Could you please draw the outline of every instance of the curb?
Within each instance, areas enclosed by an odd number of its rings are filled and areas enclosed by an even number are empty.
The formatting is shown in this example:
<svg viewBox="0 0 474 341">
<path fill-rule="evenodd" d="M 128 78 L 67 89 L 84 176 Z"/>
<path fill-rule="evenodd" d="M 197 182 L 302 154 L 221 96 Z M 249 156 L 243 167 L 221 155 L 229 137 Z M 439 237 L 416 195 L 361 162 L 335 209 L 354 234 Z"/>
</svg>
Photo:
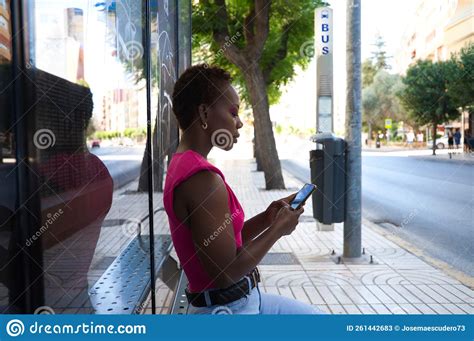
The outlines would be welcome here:
<svg viewBox="0 0 474 341">
<path fill-rule="evenodd" d="M 455 157 L 451 159 L 442 157 L 432 156 L 433 155 L 425 156 L 410 156 L 416 159 L 421 160 L 432 162 L 457 163 L 455 164 L 470 164 L 474 165 L 474 153 L 473 155 L 470 159 L 468 158 L 462 159 L 458 159 Z"/>
<path fill-rule="evenodd" d="M 454 268 L 446 262 L 436 259 L 428 255 L 412 244 L 393 234 L 385 230 L 376 224 L 370 221 L 365 218 L 362 218 L 362 225 L 369 228 L 378 234 L 393 242 L 403 249 L 421 259 L 430 265 L 439 270 L 459 281 L 462 284 L 470 288 L 470 289 L 474 289 L 474 278 Z"/>
</svg>

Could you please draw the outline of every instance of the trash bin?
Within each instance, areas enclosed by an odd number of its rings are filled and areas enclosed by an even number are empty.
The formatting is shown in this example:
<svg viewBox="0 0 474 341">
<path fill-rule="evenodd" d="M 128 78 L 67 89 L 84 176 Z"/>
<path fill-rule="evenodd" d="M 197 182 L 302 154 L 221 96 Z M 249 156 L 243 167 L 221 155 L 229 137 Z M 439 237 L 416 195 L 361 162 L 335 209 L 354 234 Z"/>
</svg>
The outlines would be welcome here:
<svg viewBox="0 0 474 341">
<path fill-rule="evenodd" d="M 323 148 L 310 151 L 311 182 L 317 186 L 317 188 L 312 197 L 313 207 L 313 215 L 320 223 L 327 224 L 342 222 L 344 221 L 345 193 L 345 150 L 346 144 L 344 139 L 337 137 L 330 133 L 321 133 L 312 136 L 311 140 Z"/>
</svg>

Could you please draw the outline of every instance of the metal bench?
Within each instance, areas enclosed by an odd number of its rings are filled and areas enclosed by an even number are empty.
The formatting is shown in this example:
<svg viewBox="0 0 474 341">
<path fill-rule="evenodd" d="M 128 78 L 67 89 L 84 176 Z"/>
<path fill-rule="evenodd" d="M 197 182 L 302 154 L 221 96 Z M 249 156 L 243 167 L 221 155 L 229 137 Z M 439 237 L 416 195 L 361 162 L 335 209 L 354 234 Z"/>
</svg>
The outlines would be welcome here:
<svg viewBox="0 0 474 341">
<path fill-rule="evenodd" d="M 181 269 L 179 279 L 177 284 L 173 301 L 170 311 L 170 314 L 174 314 L 185 315 L 187 311 L 188 306 L 188 302 L 185 293 L 185 289 L 188 283 L 188 281 L 184 272 Z"/>
<path fill-rule="evenodd" d="M 159 274 L 168 287 L 175 289 L 177 285 L 179 272 L 176 261 L 171 257 L 172 243 L 170 235 L 154 235 L 154 272 L 152 277 L 150 271 L 150 235 L 141 235 L 141 224 L 149 217 L 147 216 L 137 223 L 138 232 L 136 237 L 130 241 L 120 254 L 107 269 L 100 278 L 92 287 L 89 292 L 89 296 L 96 314 L 138 314 L 143 311 L 147 303 L 147 298 L 150 293 L 154 294 L 154 285 L 150 282 Z M 154 214 L 164 209 L 159 208 L 154 211 Z"/>
</svg>

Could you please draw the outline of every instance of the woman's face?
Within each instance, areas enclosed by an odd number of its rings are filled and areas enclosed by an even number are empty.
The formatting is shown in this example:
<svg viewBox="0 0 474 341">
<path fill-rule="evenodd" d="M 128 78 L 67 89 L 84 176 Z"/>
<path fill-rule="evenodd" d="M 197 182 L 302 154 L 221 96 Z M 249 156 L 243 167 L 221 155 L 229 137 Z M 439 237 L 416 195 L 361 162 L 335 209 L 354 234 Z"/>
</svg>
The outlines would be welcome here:
<svg viewBox="0 0 474 341">
<path fill-rule="evenodd" d="M 225 87 L 220 96 L 213 105 L 211 105 L 208 112 L 209 116 L 207 121 L 209 126 L 208 132 L 209 130 L 212 145 L 225 150 L 229 150 L 232 149 L 234 143 L 237 143 L 237 140 L 240 135 L 238 131 L 243 125 L 239 117 L 239 109 L 240 101 L 237 92 L 230 84 Z"/>
</svg>

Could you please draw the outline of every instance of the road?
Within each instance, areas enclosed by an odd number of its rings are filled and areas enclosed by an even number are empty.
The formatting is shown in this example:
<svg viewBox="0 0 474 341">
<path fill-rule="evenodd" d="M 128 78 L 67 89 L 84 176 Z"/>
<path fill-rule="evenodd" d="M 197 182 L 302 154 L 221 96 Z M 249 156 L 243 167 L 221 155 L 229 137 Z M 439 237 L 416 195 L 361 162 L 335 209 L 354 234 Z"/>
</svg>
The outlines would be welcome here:
<svg viewBox="0 0 474 341">
<path fill-rule="evenodd" d="M 94 148 L 89 151 L 98 156 L 104 163 L 112 177 L 114 182 L 114 189 L 118 189 L 134 179 L 138 178 L 142 159 L 144 151 L 144 146 L 139 146 L 135 147 L 108 147 Z"/>
<path fill-rule="evenodd" d="M 460 162 L 436 161 L 426 160 L 415 157 L 393 156 L 384 156 L 391 153 L 363 153 L 362 166 L 362 210 L 364 218 L 376 223 L 405 239 L 435 258 L 441 259 L 455 268 L 474 277 L 473 255 L 474 237 L 474 165 Z M 302 181 L 308 182 L 311 177 L 307 159 L 300 153 L 299 156 L 283 159 L 281 166 Z"/>
</svg>

